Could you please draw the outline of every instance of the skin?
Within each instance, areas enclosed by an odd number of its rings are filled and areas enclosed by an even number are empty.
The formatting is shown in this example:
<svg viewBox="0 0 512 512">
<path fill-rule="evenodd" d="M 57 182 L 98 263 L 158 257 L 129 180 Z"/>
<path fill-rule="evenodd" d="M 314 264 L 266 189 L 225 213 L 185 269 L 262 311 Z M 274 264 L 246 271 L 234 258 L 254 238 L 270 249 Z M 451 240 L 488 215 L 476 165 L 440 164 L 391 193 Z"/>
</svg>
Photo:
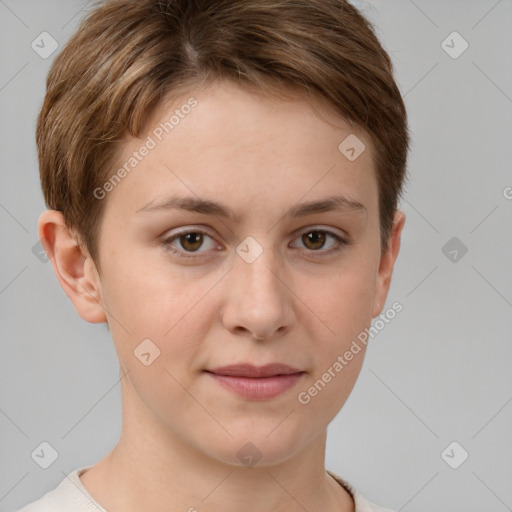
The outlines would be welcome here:
<svg viewBox="0 0 512 512">
<path fill-rule="evenodd" d="M 326 473 L 324 465 L 327 426 L 346 401 L 359 374 L 364 358 L 364 348 L 306 406 L 298 402 L 297 395 L 313 385 L 384 308 L 406 215 L 397 209 L 387 251 L 380 253 L 378 192 L 369 137 L 318 102 L 293 95 L 288 99 L 257 95 L 231 82 L 219 81 L 157 110 L 148 126 L 155 127 L 193 94 L 199 105 L 102 200 L 107 201 L 99 239 L 101 276 L 85 250 L 82 254 L 59 212 L 47 209 L 39 218 L 39 230 L 59 282 L 82 318 L 91 323 L 108 322 L 120 363 L 123 414 L 121 440 L 111 452 L 80 477 L 92 497 L 110 512 L 192 510 L 219 512 L 292 511 L 355 510 L 351 495 Z M 295 387 L 274 398 L 260 401 L 243 398 L 221 386 L 203 370 L 243 362 L 261 365 L 278 361 L 305 371 Z M 243 217 L 239 222 L 208 214 L 174 210 L 135 213 L 150 201 L 158 201 L 173 194 L 191 195 L 223 202 Z M 337 192 L 365 205 L 366 212 L 330 211 L 297 218 L 285 218 L 286 211 L 298 203 L 322 199 Z M 171 244 L 178 252 L 196 255 L 187 259 L 172 253 L 161 241 L 180 232 L 198 230 L 206 231 L 202 244 L 177 237 Z M 367 150 L 351 162 L 337 148 L 350 133 L 364 142 Z M 160 349 L 160 355 L 147 367 L 132 352 L 147 337 Z M 252 264 L 237 255 L 236 247 L 250 235 L 264 251 Z M 253 467 L 246 467 L 236 454 L 248 441 L 257 447 L 262 456 Z M 337 242 L 328 235 L 324 241 L 307 241 L 313 229 L 331 231 L 351 241 L 336 252 Z M 144 140 L 128 137 L 117 162 L 120 167 Z"/>
</svg>

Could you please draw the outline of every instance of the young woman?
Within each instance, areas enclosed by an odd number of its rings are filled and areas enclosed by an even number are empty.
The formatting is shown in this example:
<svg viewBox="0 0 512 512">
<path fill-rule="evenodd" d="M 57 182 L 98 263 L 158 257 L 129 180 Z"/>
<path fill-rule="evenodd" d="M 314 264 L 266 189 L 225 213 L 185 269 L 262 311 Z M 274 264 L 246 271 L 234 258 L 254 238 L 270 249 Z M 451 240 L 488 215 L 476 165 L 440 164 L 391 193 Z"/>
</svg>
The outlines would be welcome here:
<svg viewBox="0 0 512 512">
<path fill-rule="evenodd" d="M 105 510 L 111 512 L 184 510 L 189 512 L 272 511 L 384 511 L 324 467 L 327 427 L 348 398 L 362 366 L 367 341 L 362 335 L 384 308 L 406 216 L 397 207 L 405 176 L 409 139 L 404 104 L 394 80 L 391 62 L 365 18 L 345 0 L 112 0 L 95 7 L 53 63 L 36 131 L 42 187 L 48 209 L 39 218 L 39 235 L 63 289 L 84 321 L 108 324 L 120 363 L 123 414 L 122 433 L 118 444 L 97 464 L 76 469 L 54 489 L 22 510 L 28 512 Z"/>
</svg>

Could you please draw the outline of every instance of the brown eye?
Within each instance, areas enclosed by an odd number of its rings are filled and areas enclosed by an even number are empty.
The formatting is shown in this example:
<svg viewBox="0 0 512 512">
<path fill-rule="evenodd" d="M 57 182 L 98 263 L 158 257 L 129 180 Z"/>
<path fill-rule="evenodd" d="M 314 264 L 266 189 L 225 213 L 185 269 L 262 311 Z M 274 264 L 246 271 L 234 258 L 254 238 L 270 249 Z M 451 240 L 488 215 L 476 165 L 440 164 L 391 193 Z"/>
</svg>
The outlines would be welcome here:
<svg viewBox="0 0 512 512">
<path fill-rule="evenodd" d="M 327 256 L 340 250 L 349 245 L 349 241 L 332 232 L 324 230 L 310 230 L 302 233 L 297 240 L 300 240 L 302 245 L 304 246 L 307 253 L 312 256 Z M 329 239 L 333 240 L 333 242 L 327 250 L 322 250 L 328 243 Z M 291 244 L 295 246 L 293 242 Z"/>
<path fill-rule="evenodd" d="M 208 253 L 208 249 L 222 249 L 209 234 L 200 230 L 191 230 L 184 232 L 178 233 L 161 241 L 164 247 L 180 257 L 185 258 L 199 258 L 204 253 Z M 305 251 L 309 256 L 316 257 L 327 256 L 338 251 L 349 245 L 349 241 L 332 232 L 324 230 L 310 230 L 302 233 L 296 240 L 300 239 Z M 322 250 L 328 243 L 329 239 L 333 241 L 327 250 Z M 206 246 L 209 239 L 210 247 Z M 293 242 L 290 244 L 295 247 Z M 175 245 L 179 242 L 179 246 Z"/>
<path fill-rule="evenodd" d="M 192 232 L 179 236 L 178 238 L 183 249 L 187 251 L 195 251 L 200 248 L 203 242 L 203 234 L 200 232 Z"/>
<path fill-rule="evenodd" d="M 311 231 L 302 235 L 302 240 L 307 248 L 312 250 L 316 250 L 320 249 L 324 246 L 327 236 L 326 238 L 325 232 L 319 231 Z"/>
<path fill-rule="evenodd" d="M 209 249 L 214 248 L 218 246 L 210 235 L 200 230 L 189 231 L 178 233 L 161 241 L 165 248 L 183 258 L 190 258 L 199 257 Z M 207 240 L 210 240 L 210 247 L 208 247 L 204 250 L 198 250 L 204 247 Z"/>
</svg>

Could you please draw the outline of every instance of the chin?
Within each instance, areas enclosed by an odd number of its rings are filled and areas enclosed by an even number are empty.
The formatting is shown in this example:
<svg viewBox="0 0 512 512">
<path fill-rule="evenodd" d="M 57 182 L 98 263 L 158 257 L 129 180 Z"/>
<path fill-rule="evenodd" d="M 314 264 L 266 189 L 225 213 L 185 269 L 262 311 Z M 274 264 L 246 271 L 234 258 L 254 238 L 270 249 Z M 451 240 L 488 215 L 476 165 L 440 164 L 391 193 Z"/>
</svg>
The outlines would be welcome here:
<svg viewBox="0 0 512 512">
<path fill-rule="evenodd" d="M 273 466 L 281 464 L 292 458 L 295 454 L 303 449 L 305 444 L 304 439 L 299 439 L 298 436 L 290 436 L 290 430 L 286 428 L 280 429 L 279 421 L 273 423 L 272 428 L 250 429 L 235 434 L 231 431 L 233 438 L 230 438 L 223 449 L 216 449 L 213 453 L 209 450 L 212 457 L 226 464 L 241 468 L 245 467 L 249 468 L 256 467 Z M 220 444 L 215 444 L 219 448 Z"/>
</svg>

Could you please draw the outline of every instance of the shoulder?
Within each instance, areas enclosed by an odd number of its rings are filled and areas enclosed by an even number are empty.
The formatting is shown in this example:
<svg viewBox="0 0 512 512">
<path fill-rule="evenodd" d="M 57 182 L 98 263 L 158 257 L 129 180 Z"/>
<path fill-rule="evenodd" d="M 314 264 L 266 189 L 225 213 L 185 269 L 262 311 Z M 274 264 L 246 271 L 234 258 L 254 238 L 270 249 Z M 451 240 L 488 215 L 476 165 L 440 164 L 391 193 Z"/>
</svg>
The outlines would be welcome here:
<svg viewBox="0 0 512 512">
<path fill-rule="evenodd" d="M 355 512 L 394 512 L 391 510 L 383 507 L 371 502 L 367 499 L 356 489 L 350 484 L 340 477 L 330 471 L 326 471 L 330 475 L 351 494 L 354 500 L 355 506 Z"/>
<path fill-rule="evenodd" d="M 42 497 L 36 500 L 29 503 L 22 508 L 17 510 L 16 512 L 56 512 L 59 510 L 52 507 L 48 502 L 47 497 L 49 492 Z M 51 494 L 54 491 L 50 491 Z"/>
<path fill-rule="evenodd" d="M 82 485 L 79 476 L 82 472 L 90 466 L 76 469 L 68 474 L 55 488 L 47 492 L 40 498 L 26 505 L 16 512 L 70 512 L 71 509 L 74 512 L 87 512 L 94 509 L 96 512 L 103 509 L 96 507 L 92 499 Z"/>
<path fill-rule="evenodd" d="M 60 511 L 60 508 L 55 508 L 55 503 L 56 499 L 60 493 L 59 493 L 58 489 L 61 487 L 62 483 L 55 488 L 49 491 L 38 499 L 29 503 L 22 508 L 15 512 L 56 512 Z"/>
</svg>

